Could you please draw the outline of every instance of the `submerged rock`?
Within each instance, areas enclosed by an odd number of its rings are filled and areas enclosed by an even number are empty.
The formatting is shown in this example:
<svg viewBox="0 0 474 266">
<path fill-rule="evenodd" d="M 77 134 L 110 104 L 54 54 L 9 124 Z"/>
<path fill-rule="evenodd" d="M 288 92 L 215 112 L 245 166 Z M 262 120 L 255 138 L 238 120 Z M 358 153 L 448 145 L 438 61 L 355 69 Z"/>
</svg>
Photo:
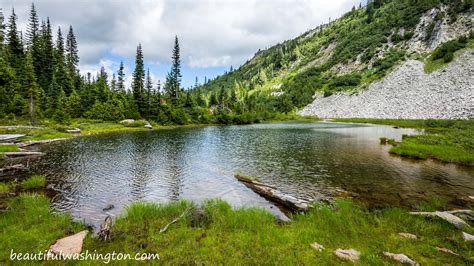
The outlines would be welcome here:
<svg viewBox="0 0 474 266">
<path fill-rule="evenodd" d="M 360 256 L 360 253 L 357 251 L 353 249 L 346 249 L 348 250 L 340 249 L 335 250 L 333 254 L 342 259 L 348 260 L 354 262 L 358 261 Z"/>
<path fill-rule="evenodd" d="M 108 211 L 114 208 L 115 206 L 112 204 L 108 204 L 107 206 L 103 208 L 103 211 Z"/>
<path fill-rule="evenodd" d="M 408 257 L 407 255 L 403 254 L 398 254 L 387 252 L 383 252 L 383 255 L 393 260 L 399 261 L 399 262 L 407 265 L 411 265 L 415 266 L 420 264 L 416 262 Z"/>
<path fill-rule="evenodd" d="M 73 235 L 59 239 L 49 248 L 47 255 L 49 257 L 56 255 L 67 256 L 71 256 L 76 254 L 80 254 L 80 253 L 82 249 L 83 241 L 86 236 L 88 233 L 87 229 Z"/>
</svg>

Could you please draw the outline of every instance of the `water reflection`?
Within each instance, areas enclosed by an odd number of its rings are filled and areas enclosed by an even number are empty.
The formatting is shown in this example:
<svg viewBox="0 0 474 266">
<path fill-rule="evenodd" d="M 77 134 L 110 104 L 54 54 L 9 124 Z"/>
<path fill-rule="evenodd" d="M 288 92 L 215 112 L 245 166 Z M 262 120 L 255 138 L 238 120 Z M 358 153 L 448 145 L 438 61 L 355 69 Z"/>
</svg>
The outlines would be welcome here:
<svg viewBox="0 0 474 266">
<path fill-rule="evenodd" d="M 415 134 L 413 129 L 397 129 L 387 126 L 370 126 L 351 124 L 325 123 L 280 123 L 242 126 L 214 127 L 105 134 L 85 137 L 41 147 L 48 154 L 35 163 L 36 172 L 45 174 L 61 193 L 52 201 L 55 208 L 69 211 L 77 218 L 84 219 L 89 223 L 98 224 L 106 214 L 118 215 L 129 202 L 138 201 L 166 202 L 170 200 L 187 199 L 199 202 L 211 198 L 221 198 L 237 206 L 261 206 L 278 213 L 272 205 L 236 181 L 233 176 L 236 171 L 255 176 L 287 193 L 308 197 L 321 193 L 325 194 L 340 188 L 358 193 L 361 200 L 376 205 L 390 204 L 410 206 L 432 195 L 438 195 L 451 199 L 474 194 L 474 170 L 430 161 L 422 162 L 404 159 L 389 155 L 387 146 L 379 145 L 379 137 L 401 139 L 402 134 Z M 109 203 L 116 207 L 108 212 L 101 211 Z"/>
</svg>

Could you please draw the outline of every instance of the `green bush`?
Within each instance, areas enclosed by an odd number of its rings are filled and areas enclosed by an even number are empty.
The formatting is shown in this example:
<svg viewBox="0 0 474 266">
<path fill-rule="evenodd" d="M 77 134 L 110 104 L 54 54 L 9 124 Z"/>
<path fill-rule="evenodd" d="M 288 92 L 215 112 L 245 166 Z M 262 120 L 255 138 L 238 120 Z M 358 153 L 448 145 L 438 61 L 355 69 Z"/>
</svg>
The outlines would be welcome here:
<svg viewBox="0 0 474 266">
<path fill-rule="evenodd" d="M 467 41 L 468 43 L 467 37 L 460 37 L 460 38 L 456 40 L 452 40 L 445 43 L 444 43 L 437 48 L 435 50 L 432 54 L 432 60 L 444 59 L 442 60 L 446 63 L 447 63 L 453 60 L 454 56 L 454 52 L 455 52 L 466 47 Z"/>
<path fill-rule="evenodd" d="M 360 74 L 348 74 L 346 75 L 338 76 L 334 78 L 331 82 L 329 86 L 332 88 L 341 87 L 355 86 L 359 85 L 360 82 L 362 77 L 361 76 Z"/>
</svg>

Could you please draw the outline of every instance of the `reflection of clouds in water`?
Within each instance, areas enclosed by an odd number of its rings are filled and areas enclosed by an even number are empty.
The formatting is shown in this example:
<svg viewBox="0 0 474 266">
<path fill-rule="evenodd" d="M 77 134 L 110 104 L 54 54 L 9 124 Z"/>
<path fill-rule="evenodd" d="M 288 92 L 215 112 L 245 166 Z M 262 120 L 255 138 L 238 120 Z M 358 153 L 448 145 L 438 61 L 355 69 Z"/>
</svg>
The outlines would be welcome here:
<svg viewBox="0 0 474 266">
<path fill-rule="evenodd" d="M 435 194 L 453 198 L 459 195 L 474 194 L 472 179 L 474 171 L 431 162 L 415 162 L 392 156 L 388 153 L 389 146 L 379 145 L 379 137 L 400 138 L 404 134 L 416 132 L 408 129 L 395 129 L 389 126 L 349 125 L 337 123 L 282 123 L 241 126 L 215 127 L 118 133 L 86 137 L 43 147 L 47 154 L 35 166 L 37 171 L 46 174 L 51 182 L 68 184 L 68 188 L 52 202 L 58 210 L 69 210 L 76 218 L 84 218 L 88 223 L 99 224 L 107 214 L 117 215 L 123 211 L 124 206 L 136 200 L 159 202 L 181 199 L 187 199 L 199 202 L 212 198 L 221 198 L 236 206 L 261 206 L 271 210 L 272 205 L 237 181 L 233 176 L 238 171 L 248 175 L 253 175 L 287 193 L 303 197 L 311 197 L 320 193 L 327 193 L 339 188 L 359 192 L 362 198 L 371 202 L 408 203 Z M 109 203 L 116 207 L 108 212 L 101 211 Z"/>
</svg>

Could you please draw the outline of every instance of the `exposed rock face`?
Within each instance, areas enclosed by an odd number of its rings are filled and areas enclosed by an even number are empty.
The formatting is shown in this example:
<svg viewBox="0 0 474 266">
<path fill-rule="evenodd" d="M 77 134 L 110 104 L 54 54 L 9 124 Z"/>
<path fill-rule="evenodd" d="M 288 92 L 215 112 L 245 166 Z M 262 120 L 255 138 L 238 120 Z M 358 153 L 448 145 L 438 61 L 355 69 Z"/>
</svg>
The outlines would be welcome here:
<svg viewBox="0 0 474 266">
<path fill-rule="evenodd" d="M 429 74 L 424 73 L 424 63 L 414 60 L 408 60 L 383 79 L 372 84 L 366 89 L 356 94 L 340 93 L 327 97 L 317 96 L 314 102 L 304 108 L 299 114 L 318 116 L 324 118 L 388 118 L 411 119 L 465 119 L 474 118 L 474 49 L 469 49 L 463 53 L 445 68 Z"/>
</svg>

